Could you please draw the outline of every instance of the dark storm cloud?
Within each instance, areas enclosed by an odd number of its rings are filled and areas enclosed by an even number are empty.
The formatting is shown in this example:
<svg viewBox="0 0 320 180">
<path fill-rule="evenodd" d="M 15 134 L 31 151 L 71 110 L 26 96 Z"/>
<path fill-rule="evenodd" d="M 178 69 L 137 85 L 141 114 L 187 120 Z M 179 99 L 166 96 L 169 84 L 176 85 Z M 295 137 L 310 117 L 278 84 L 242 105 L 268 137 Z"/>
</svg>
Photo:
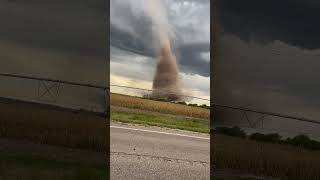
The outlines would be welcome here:
<svg viewBox="0 0 320 180">
<path fill-rule="evenodd" d="M 275 40 L 279 40 L 288 44 L 302 48 L 311 49 L 315 49 L 320 48 L 320 25 L 318 22 L 320 18 L 319 8 L 320 10 L 320 1 L 314 0 L 257 0 L 244 0 L 240 1 L 232 0 L 220 0 L 218 3 L 218 8 L 221 24 L 226 32 L 239 36 L 243 40 L 249 41 L 250 40 L 256 41 L 262 43 L 270 43 Z"/>
<path fill-rule="evenodd" d="M 171 5 L 175 3 L 188 2 L 186 1 L 173 0 L 175 1 L 169 1 L 168 14 L 170 23 L 170 29 L 174 35 L 173 37 L 174 49 L 178 58 L 179 65 L 181 66 L 182 71 L 188 74 L 198 74 L 202 76 L 208 77 L 210 73 L 209 61 L 206 61 L 201 55 L 201 53 L 210 52 L 210 34 L 209 29 L 205 29 L 203 20 L 207 23 L 209 28 L 210 15 L 209 6 L 207 10 L 205 5 L 209 5 L 210 1 L 206 0 L 198 1 L 187 1 L 193 3 L 183 14 L 187 14 L 185 18 L 177 18 L 181 15 L 181 9 L 175 9 Z M 154 57 L 157 53 L 154 48 L 154 37 L 152 31 L 152 27 L 150 18 L 143 16 L 138 16 L 134 13 L 135 9 L 132 9 L 126 1 L 114 0 L 111 3 L 110 40 L 111 45 L 116 47 L 143 55 Z M 208 30 L 207 34 L 202 32 Z M 199 7 L 203 9 L 197 11 Z M 189 11 L 191 15 L 187 16 Z M 195 11 L 193 13 L 193 6 Z"/>
<path fill-rule="evenodd" d="M 59 0 L 55 1 L 51 0 L 38 1 L 40 0 L 27 1 L 15 0 L 4 1 L 0 0 L 0 41 L 4 41 L 32 48 L 47 48 L 56 51 L 70 52 L 77 54 L 96 56 L 105 56 L 106 42 L 108 40 L 105 32 L 107 28 L 106 23 L 107 7 L 105 2 L 101 0 L 92 0 L 94 1 L 82 0 L 78 1 L 72 0 L 65 1 Z"/>
<path fill-rule="evenodd" d="M 191 44 L 187 45 L 188 44 L 181 46 L 177 52 L 178 59 L 180 59 L 179 63 L 182 69 L 182 71 L 187 72 L 193 74 L 198 74 L 202 76 L 209 77 L 210 75 L 210 69 L 209 65 L 210 61 L 205 61 L 201 55 L 201 53 L 210 52 L 210 46 L 207 46 L 207 44 Z"/>
<path fill-rule="evenodd" d="M 307 101 L 314 102 L 320 88 L 319 84 L 315 83 L 315 78 L 319 76 L 317 68 L 320 64 L 317 59 L 320 55 L 320 24 L 316 22 L 320 17 L 319 9 L 320 5 L 319 1 L 254 1 L 250 0 L 238 1 L 224 0 L 218 2 L 218 7 L 219 21 L 224 32 L 222 35 L 224 39 L 221 45 L 224 54 L 231 54 L 218 64 L 215 73 L 231 78 L 225 79 L 220 83 L 230 86 L 228 90 L 232 90 L 231 86 L 238 85 L 246 89 L 250 88 L 253 89 L 265 87 L 267 93 L 275 90 L 268 87 L 280 87 L 276 89 L 284 94 L 289 94 L 293 96 L 300 97 Z"/>
<path fill-rule="evenodd" d="M 234 36 L 230 36 L 223 34 L 220 44 L 220 51 L 213 71 L 216 75 L 215 84 L 218 88 L 216 92 L 217 98 L 221 98 L 221 102 L 228 102 L 234 104 L 245 106 L 252 105 L 261 109 L 266 108 L 265 105 L 269 106 L 272 102 L 271 110 L 278 112 L 282 107 L 284 113 L 300 113 L 287 109 L 291 103 L 286 106 L 276 108 L 276 105 L 284 103 L 280 96 L 286 97 L 290 95 L 289 101 L 293 101 L 293 99 L 298 99 L 301 105 L 306 103 L 305 107 L 312 106 L 320 106 L 320 98 L 318 94 L 320 86 L 315 80 L 320 76 L 318 69 L 320 62 L 317 57 L 320 57 L 320 50 L 299 49 L 299 48 L 277 41 L 271 44 L 265 45 L 257 43 L 248 43 Z M 270 98 L 274 94 L 280 95 L 278 98 Z"/>
<path fill-rule="evenodd" d="M 151 25 L 146 25 L 146 24 L 139 27 L 138 25 L 143 23 L 140 22 L 142 21 L 138 21 L 135 19 L 131 20 L 134 22 L 136 21 L 138 23 L 132 23 L 134 27 L 136 24 L 136 28 L 133 29 L 140 29 L 138 30 L 141 34 L 142 35 L 137 36 L 123 30 L 114 25 L 110 24 L 110 43 L 111 45 L 125 50 L 132 51 L 139 54 L 144 55 L 151 56 L 155 56 L 155 52 L 153 47 L 152 46 L 152 37 L 153 39 L 152 33 L 150 28 L 146 29 L 145 27 L 149 27 Z M 138 36 L 142 36 L 143 33 L 145 38 L 140 37 Z"/>
<path fill-rule="evenodd" d="M 317 120 L 320 120 L 320 98 L 319 94 L 320 86 L 317 82 L 319 76 L 320 56 L 320 27 L 318 21 L 320 17 L 320 2 L 311 0 L 284 0 L 280 1 L 270 0 L 255 1 L 251 0 L 236 1 L 226 0 L 219 0 L 217 9 L 221 32 L 217 42 L 218 46 L 216 58 L 214 62 L 213 99 L 217 103 L 255 109 Z M 319 125 L 304 123 L 290 119 L 277 118 L 269 116 L 259 128 L 270 128 L 281 134 L 291 131 L 290 135 L 297 135 L 297 133 L 312 134 L 319 138 Z M 248 125 L 243 115 L 232 110 L 223 112 L 221 109 L 221 114 L 215 118 L 218 123 L 225 122 L 235 126 Z M 250 114 L 256 117 L 257 114 Z M 249 120 L 254 120 L 258 118 L 253 118 Z"/>
<path fill-rule="evenodd" d="M 103 85 L 110 84 L 106 81 L 107 69 L 108 69 L 106 60 L 108 36 L 106 32 L 107 28 L 107 1 L 101 0 L 32 0 L 28 1 L 16 0 L 0 0 L 0 73 L 15 74 L 27 76 L 62 80 L 67 81 L 99 85 Z"/>
</svg>

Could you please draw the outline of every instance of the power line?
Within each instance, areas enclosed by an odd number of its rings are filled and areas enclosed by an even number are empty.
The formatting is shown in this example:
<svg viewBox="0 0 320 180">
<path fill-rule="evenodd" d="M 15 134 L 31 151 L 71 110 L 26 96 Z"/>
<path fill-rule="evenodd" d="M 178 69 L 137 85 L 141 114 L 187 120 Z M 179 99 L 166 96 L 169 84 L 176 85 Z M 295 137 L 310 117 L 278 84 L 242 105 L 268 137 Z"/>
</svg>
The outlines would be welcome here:
<svg viewBox="0 0 320 180">
<path fill-rule="evenodd" d="M 114 87 L 118 87 L 131 89 L 140 90 L 151 92 L 153 91 L 150 89 L 148 89 L 133 87 L 121 85 L 112 84 L 109 86 Z M 210 101 L 210 99 L 201 98 L 199 97 L 191 96 L 180 94 L 176 94 L 174 95 L 181 96 L 189 98 L 197 99 L 206 101 Z"/>
<path fill-rule="evenodd" d="M 38 99 L 33 99 L 27 98 L 29 99 L 14 97 L 2 97 L 8 99 L 21 101 L 22 102 L 26 101 L 25 102 L 41 104 L 45 104 L 60 107 L 67 109 L 69 109 L 81 111 L 85 110 L 91 113 L 97 113 L 93 110 L 97 108 L 93 106 L 89 106 L 85 105 L 85 108 L 83 105 L 69 104 L 68 107 L 60 103 L 56 102 L 59 95 L 60 85 L 60 84 L 64 84 L 78 86 L 93 88 L 103 90 L 104 92 L 104 98 L 103 96 L 104 101 L 103 108 L 102 107 L 103 112 L 98 112 L 98 114 L 104 115 L 102 116 L 106 118 L 108 114 L 107 109 L 108 106 L 107 99 L 109 95 L 109 87 L 84 83 L 75 82 L 58 80 L 57 79 L 41 78 L 22 75 L 4 73 L 0 73 L 0 76 L 5 77 L 23 79 L 30 80 L 34 80 L 39 82 L 38 91 Z M 50 103 L 48 100 L 44 101 L 40 99 L 46 94 L 50 94 Z M 59 87 L 55 93 L 53 94 L 52 90 L 55 86 Z M 40 91 L 40 86 L 42 86 L 46 89 L 41 93 L 39 93 Z M 47 83 L 49 82 L 52 83 L 56 83 L 49 87 Z"/>
<path fill-rule="evenodd" d="M 10 74 L 4 73 L 0 73 L 0 76 L 7 77 L 17 78 L 26 79 L 42 81 L 45 81 L 59 83 L 72 85 L 81 86 L 89 87 L 93 88 L 102 89 L 109 89 L 109 87 L 96 85 L 84 83 L 82 83 L 67 81 L 60 80 L 45 78 L 41 78 L 29 76 L 22 75 Z"/>
<path fill-rule="evenodd" d="M 259 110 L 246 108 L 233 106 L 228 105 L 224 105 L 220 104 L 212 103 L 212 107 L 218 107 L 228 109 L 238 110 L 246 112 L 251 112 L 255 113 L 262 114 L 270 116 L 279 117 L 289 119 L 293 119 L 299 121 L 311 123 L 318 124 L 320 124 L 320 121 L 315 121 L 317 120 L 310 119 L 303 117 L 299 117 L 288 115 L 286 115 L 278 113 L 271 112 Z"/>
</svg>

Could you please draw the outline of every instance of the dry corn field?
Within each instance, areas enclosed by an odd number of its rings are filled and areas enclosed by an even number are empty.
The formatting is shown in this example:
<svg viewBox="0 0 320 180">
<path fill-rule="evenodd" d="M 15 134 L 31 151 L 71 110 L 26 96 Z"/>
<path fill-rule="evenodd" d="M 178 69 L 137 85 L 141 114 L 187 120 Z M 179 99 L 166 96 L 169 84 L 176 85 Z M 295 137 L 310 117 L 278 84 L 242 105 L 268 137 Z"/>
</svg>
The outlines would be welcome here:
<svg viewBox="0 0 320 180">
<path fill-rule="evenodd" d="M 278 178 L 292 180 L 298 179 L 311 180 L 320 180 L 320 151 L 311 151 L 287 145 L 274 144 L 270 144 L 259 142 L 221 135 L 214 135 L 212 146 L 212 150 L 214 168 L 221 170 L 225 169 L 228 170 L 236 170 L 245 173 L 249 173 L 261 176 L 277 177 Z"/>
<path fill-rule="evenodd" d="M 194 107 L 185 105 L 159 101 L 151 100 L 123 95 L 115 94 L 111 94 L 110 99 L 110 104 L 113 106 L 117 106 L 131 108 L 139 109 L 156 112 L 170 114 L 174 115 L 178 115 L 197 118 L 208 119 L 210 118 L 210 110 L 208 109 L 198 107 Z"/>
<path fill-rule="evenodd" d="M 1 99 L 0 104 L 0 137 L 20 139 L 26 140 L 37 143 L 63 146 L 73 148 L 86 149 L 101 152 L 105 152 L 108 144 L 107 138 L 108 128 L 106 123 L 106 119 L 97 116 L 82 112 L 77 112 L 63 111 L 55 109 L 42 105 L 29 104 L 15 101 Z"/>
</svg>

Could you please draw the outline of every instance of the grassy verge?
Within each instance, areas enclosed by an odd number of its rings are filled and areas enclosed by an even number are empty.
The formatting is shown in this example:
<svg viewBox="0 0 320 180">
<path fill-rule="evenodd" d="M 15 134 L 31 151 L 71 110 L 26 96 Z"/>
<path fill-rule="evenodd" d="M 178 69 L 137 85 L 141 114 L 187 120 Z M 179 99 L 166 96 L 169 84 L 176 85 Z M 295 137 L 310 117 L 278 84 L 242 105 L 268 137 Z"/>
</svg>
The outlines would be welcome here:
<svg viewBox="0 0 320 180">
<path fill-rule="evenodd" d="M 116 121 L 124 123 L 129 123 L 146 125 L 153 126 L 163 127 L 177 129 L 185 130 L 204 133 L 209 133 L 210 131 L 209 124 L 209 120 L 195 119 L 184 119 L 171 117 L 167 117 L 156 115 L 154 115 L 139 113 L 115 112 L 111 112 L 111 119 L 112 121 Z"/>
<path fill-rule="evenodd" d="M 92 164 L 81 162 L 66 162 L 43 159 L 38 158 L 24 155 L 15 154 L 11 154 L 0 152 L 0 179 L 13 180 L 23 179 L 26 180 L 43 180 L 41 179 L 51 180 L 103 180 L 107 179 L 109 173 L 108 168 L 103 165 Z"/>
</svg>

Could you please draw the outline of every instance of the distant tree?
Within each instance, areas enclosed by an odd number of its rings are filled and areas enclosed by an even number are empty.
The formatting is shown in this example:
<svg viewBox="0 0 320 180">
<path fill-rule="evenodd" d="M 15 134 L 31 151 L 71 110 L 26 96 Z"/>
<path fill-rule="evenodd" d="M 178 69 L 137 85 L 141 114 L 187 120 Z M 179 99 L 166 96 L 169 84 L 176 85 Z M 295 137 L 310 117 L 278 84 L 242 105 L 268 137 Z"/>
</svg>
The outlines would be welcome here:
<svg viewBox="0 0 320 180">
<path fill-rule="evenodd" d="M 231 128 L 229 127 L 217 127 L 215 131 L 217 134 L 221 134 L 237 137 L 246 138 L 246 136 L 247 136 L 245 132 L 238 127 L 236 126 L 235 126 Z"/>
<path fill-rule="evenodd" d="M 266 134 L 258 133 L 254 133 L 249 136 L 249 139 L 264 142 L 275 143 L 286 144 L 301 147 L 308 149 L 315 150 L 320 150 L 320 143 L 319 141 L 311 140 L 308 136 L 304 135 L 298 135 L 292 138 L 287 138 L 284 140 L 282 140 L 281 136 L 278 134 Z"/>
<path fill-rule="evenodd" d="M 260 133 L 254 133 L 250 135 L 249 138 L 249 139 L 258 141 L 262 141 L 263 138 L 264 140 L 264 134 Z"/>
<path fill-rule="evenodd" d="M 188 103 L 184 102 L 178 102 L 178 104 L 186 105 Z"/>
<path fill-rule="evenodd" d="M 266 134 L 256 133 L 254 133 L 250 135 L 249 138 L 253 140 L 265 142 L 274 143 L 280 143 L 281 141 L 281 137 L 280 135 L 276 133 Z"/>
<path fill-rule="evenodd" d="M 292 138 L 288 138 L 287 143 L 293 145 L 302 147 L 311 148 L 312 146 L 312 142 L 310 138 L 308 136 L 304 135 L 299 135 L 295 136 L 295 137 L 291 139 Z"/>
<path fill-rule="evenodd" d="M 282 141 L 282 143 L 305 148 L 313 150 L 320 150 L 320 143 L 319 141 L 311 140 L 308 136 L 304 135 L 298 135 L 292 138 L 287 138 L 287 139 Z"/>
<path fill-rule="evenodd" d="M 196 104 L 190 104 L 192 103 L 188 104 L 188 106 L 198 107 L 198 105 Z"/>
<path fill-rule="evenodd" d="M 201 104 L 203 105 L 198 106 L 204 108 L 209 109 L 210 107 L 205 104 Z"/>
<path fill-rule="evenodd" d="M 320 142 L 319 141 L 311 140 L 312 147 L 310 147 L 314 150 L 320 150 Z"/>
</svg>

